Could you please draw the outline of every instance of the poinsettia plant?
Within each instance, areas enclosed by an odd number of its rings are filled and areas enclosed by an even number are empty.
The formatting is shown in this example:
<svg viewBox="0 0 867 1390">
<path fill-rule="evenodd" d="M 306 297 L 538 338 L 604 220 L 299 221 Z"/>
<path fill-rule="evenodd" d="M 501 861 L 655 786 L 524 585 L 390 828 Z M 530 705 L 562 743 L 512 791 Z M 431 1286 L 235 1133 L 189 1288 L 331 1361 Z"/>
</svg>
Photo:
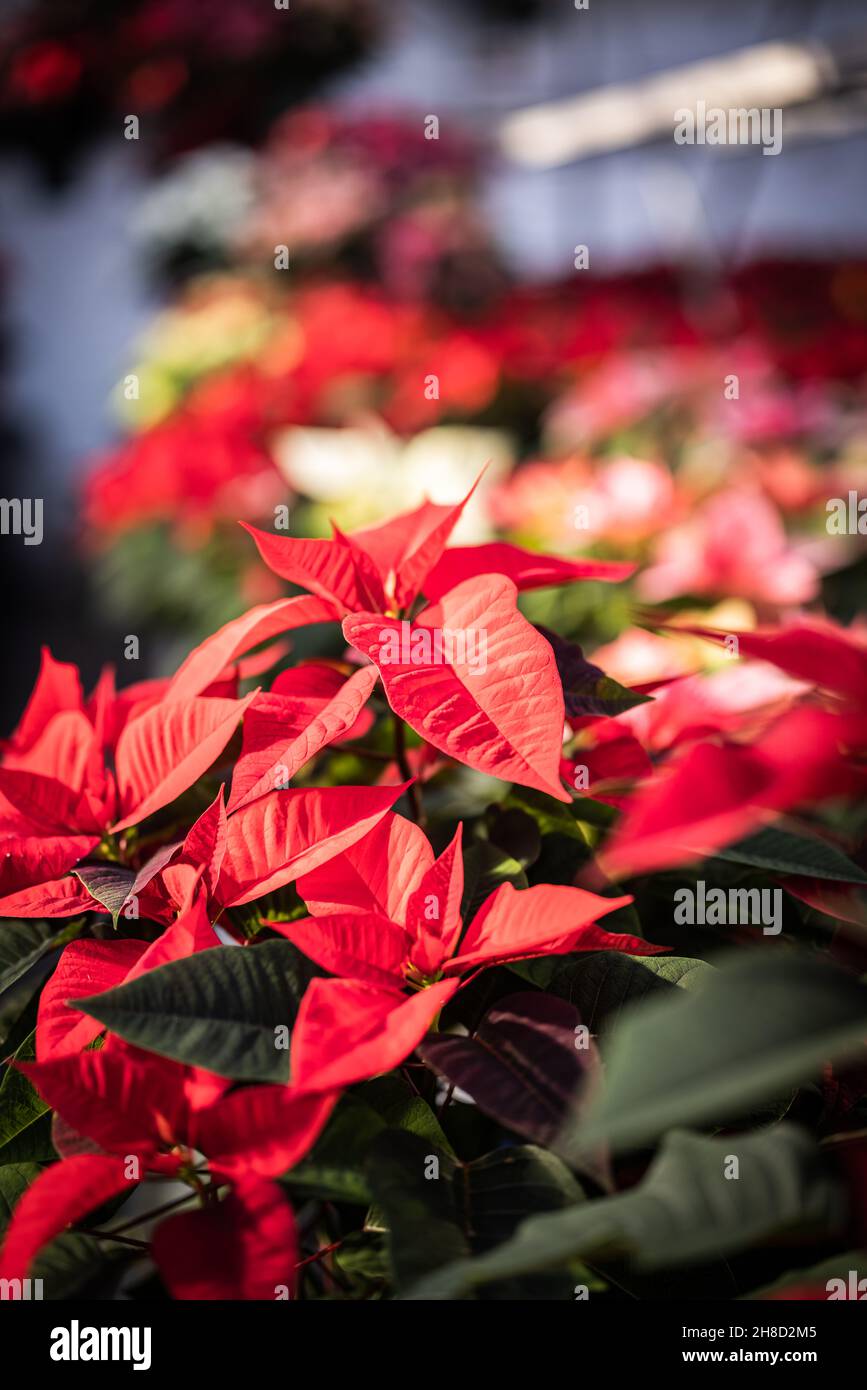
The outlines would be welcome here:
<svg viewBox="0 0 867 1390">
<path fill-rule="evenodd" d="M 867 1097 L 863 806 L 867 645 L 862 631 L 804 611 L 737 635 L 642 612 L 656 638 L 725 649 L 730 664 L 623 685 L 572 642 L 526 617 L 520 595 L 538 588 L 585 586 L 600 599 L 632 566 L 534 553 L 510 544 L 449 545 L 465 502 L 423 505 L 384 524 L 324 539 L 251 532 L 265 565 L 300 592 L 255 607 L 202 642 L 172 676 L 118 689 L 109 670 L 86 696 L 75 668 L 48 654 L 0 765 L 0 1039 L 6 1059 L 0 1083 L 0 1279 L 42 1279 L 48 1294 L 188 1299 L 573 1298 L 773 1296 L 793 1287 L 814 1298 L 865 1265 L 867 1238 Z M 288 644 L 317 624 L 332 634 L 331 658 L 286 660 Z"/>
</svg>

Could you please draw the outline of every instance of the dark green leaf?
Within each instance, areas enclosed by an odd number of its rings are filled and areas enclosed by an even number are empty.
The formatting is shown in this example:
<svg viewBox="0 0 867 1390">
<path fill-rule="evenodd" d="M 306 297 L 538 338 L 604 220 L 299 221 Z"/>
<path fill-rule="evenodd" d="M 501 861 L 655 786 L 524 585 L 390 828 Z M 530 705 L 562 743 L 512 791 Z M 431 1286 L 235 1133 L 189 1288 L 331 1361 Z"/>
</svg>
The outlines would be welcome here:
<svg viewBox="0 0 867 1390">
<path fill-rule="evenodd" d="M 543 626 L 536 626 L 552 647 L 562 684 L 567 718 L 578 718 L 586 716 L 614 716 L 652 698 L 627 689 L 585 658 L 580 645 L 562 638 L 555 632 Z"/>
<path fill-rule="evenodd" d="M 289 1049 L 279 1046 L 276 1029 L 293 1025 L 301 997 L 314 972 L 294 946 L 287 941 L 268 941 L 256 946 L 214 948 L 160 967 L 114 989 L 76 1001 L 76 1006 L 131 1043 L 184 1063 L 200 1066 L 236 1080 L 286 1082 L 289 1076 Z"/>
<path fill-rule="evenodd" d="M 453 1156 L 450 1144 L 434 1112 L 422 1097 L 414 1093 L 402 1076 L 392 1073 L 374 1079 L 364 1084 L 359 1093 L 389 1128 L 403 1129 L 418 1135 L 440 1150 Z"/>
<path fill-rule="evenodd" d="M 699 959 L 671 956 L 637 957 L 618 952 L 601 951 L 539 958 L 512 964 L 510 969 L 525 980 L 576 1005 L 582 1019 L 594 1033 L 601 1033 L 611 1028 L 617 1021 L 623 1008 L 645 998 L 669 995 L 674 986 L 690 990 L 713 968 Z"/>
<path fill-rule="evenodd" d="M 14 1067 L 9 1066 L 0 1085 L 0 1165 L 28 1163 L 55 1158 L 55 1154 L 51 1139 L 49 1109 L 29 1080 Z M 30 1061 L 35 1059 L 35 1033 L 30 1033 L 15 1053 L 15 1061 Z"/>
<path fill-rule="evenodd" d="M 821 839 L 797 835 L 777 827 L 767 827 L 739 842 L 715 853 L 716 858 L 764 869 L 776 873 L 806 876 L 842 882 L 867 884 L 867 874 L 834 845 Z"/>
<path fill-rule="evenodd" d="M 325 1130 L 311 1152 L 281 1180 L 291 1190 L 330 1201 L 342 1201 L 365 1206 L 369 1205 L 371 1197 L 364 1170 L 366 1156 L 373 1142 L 386 1127 L 386 1122 L 372 1108 L 356 1095 L 349 1093 L 342 1097 Z"/>
<path fill-rule="evenodd" d="M 794 1126 L 782 1125 L 758 1134 L 712 1139 L 678 1131 L 671 1132 L 640 1185 L 622 1193 L 523 1221 L 512 1239 L 478 1259 L 463 1259 L 423 1280 L 408 1296 L 414 1299 L 455 1299 L 488 1281 L 511 1278 L 547 1268 L 564 1266 L 579 1258 L 625 1259 L 631 1268 L 642 1271 L 695 1263 L 721 1257 L 794 1231 L 831 1236 L 840 1231 L 847 1217 L 846 1195 L 814 1141 Z"/>
<path fill-rule="evenodd" d="M 3 921 L 0 933 L 0 992 L 7 989 L 17 981 L 35 964 L 50 951 L 61 948 L 80 934 L 84 926 L 84 918 L 65 923 L 60 929 L 55 921 Z"/>
<path fill-rule="evenodd" d="M 0 1238 L 4 1234 L 18 1200 L 39 1175 L 42 1170 L 37 1163 L 28 1161 L 0 1165 Z"/>
<path fill-rule="evenodd" d="M 464 852 L 464 888 L 461 911 L 464 921 L 470 921 L 488 896 L 505 882 L 512 883 L 515 888 L 525 888 L 529 884 L 521 864 L 495 845 L 486 840 L 476 840 Z"/>
<path fill-rule="evenodd" d="M 635 1005 L 621 1020 L 603 1051 L 607 1086 L 568 1140 L 576 1150 L 606 1142 L 616 1151 L 648 1144 L 674 1125 L 703 1125 L 734 1119 L 759 1102 L 774 1100 L 787 1090 L 814 1079 L 826 1061 L 842 1062 L 862 1053 L 867 1024 L 867 986 L 821 960 L 781 951 L 755 951 L 702 975 L 699 988 Z"/>
<path fill-rule="evenodd" d="M 509 1235 L 523 1218 L 536 1211 L 559 1210 L 581 1200 L 581 1191 L 568 1169 L 554 1155 L 532 1146 L 510 1146 L 470 1163 L 459 1163 L 438 1152 L 421 1137 L 388 1129 L 377 1139 L 370 1152 L 367 1167 L 368 1182 L 388 1230 L 388 1244 L 395 1283 L 399 1289 L 448 1262 L 494 1247 Z"/>
</svg>

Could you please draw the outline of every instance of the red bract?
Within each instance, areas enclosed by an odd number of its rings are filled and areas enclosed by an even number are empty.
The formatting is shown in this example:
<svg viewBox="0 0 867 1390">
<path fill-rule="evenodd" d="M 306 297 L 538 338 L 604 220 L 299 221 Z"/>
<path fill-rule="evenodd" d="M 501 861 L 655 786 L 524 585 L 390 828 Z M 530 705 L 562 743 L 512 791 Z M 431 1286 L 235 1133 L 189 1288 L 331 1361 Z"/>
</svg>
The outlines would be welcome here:
<svg viewBox="0 0 867 1390">
<path fill-rule="evenodd" d="M 270 1285 L 267 1296 L 276 1297 L 273 1284 L 290 1283 L 295 1261 L 292 1212 L 273 1180 L 292 1167 L 315 1141 L 334 1106 L 335 1094 L 304 1097 L 283 1086 L 250 1086 L 225 1095 L 220 1087 L 216 1098 L 198 1108 L 189 1085 L 190 1070 L 163 1059 L 138 1053 L 116 1042 L 110 1048 L 19 1066 L 68 1125 L 105 1151 L 68 1158 L 48 1169 L 29 1189 L 16 1208 L 0 1257 L 0 1278 L 24 1278 L 42 1245 L 111 1197 L 130 1190 L 145 1174 L 192 1175 L 197 1152 L 205 1155 L 213 1183 L 232 1183 L 234 1196 L 212 1209 L 209 1221 L 194 1223 L 209 1250 L 222 1249 L 221 1262 L 212 1270 L 196 1261 L 198 1272 L 195 1278 L 188 1265 L 171 1263 L 180 1228 L 173 1225 L 155 1240 L 155 1257 L 172 1265 L 168 1283 L 178 1297 L 261 1297 L 263 1275 L 284 1274 Z M 251 1234 L 252 1211 L 266 1218 L 255 1236 Z M 199 1293 L 182 1292 L 191 1283 Z M 236 1252 L 229 1263 L 225 1258 L 230 1248 Z"/>
<path fill-rule="evenodd" d="M 594 926 L 597 919 L 631 902 L 629 897 L 609 899 L 572 887 L 541 884 L 518 893 L 508 882 L 487 897 L 464 932 L 460 909 L 463 886 L 460 826 L 448 848 L 435 861 L 420 832 L 407 836 L 396 820 L 390 828 L 381 823 L 375 843 L 363 843 L 326 873 L 309 875 L 298 886 L 315 916 L 275 927 L 322 967 L 342 979 L 314 979 L 303 998 L 293 1038 L 292 1082 L 304 1091 L 351 1083 L 397 1066 L 421 1040 L 433 1020 L 459 987 L 460 977 L 478 968 L 535 955 L 605 949 L 652 955 L 660 949 L 633 936 L 609 933 Z M 379 872 L 371 883 L 366 875 L 379 864 L 386 845 L 400 852 L 401 876 Z M 341 905 L 343 912 L 322 910 Z"/>
<path fill-rule="evenodd" d="M 378 667 L 388 701 L 394 712 L 436 748 L 479 771 L 543 790 L 562 801 L 569 799 L 558 778 L 564 714 L 562 687 L 551 647 L 517 610 L 515 585 L 501 575 L 485 575 L 458 585 L 411 624 L 365 612 L 344 619 L 344 636 Z M 447 632 L 464 634 L 463 651 L 457 643 L 438 654 L 434 638 Z"/>
<path fill-rule="evenodd" d="M 288 884 L 340 854 L 369 833 L 407 789 L 403 786 L 312 788 L 273 791 L 243 805 L 227 817 L 222 789 L 214 803 L 200 816 L 182 843 L 165 846 L 142 868 L 126 899 L 137 898 L 141 915 L 162 923 L 171 920 L 176 909 L 182 912 L 199 874 L 213 920 L 227 908 L 249 903 Z"/>
<path fill-rule="evenodd" d="M 95 900 L 78 878 L 67 872 L 131 826 L 173 802 L 206 772 L 225 747 L 240 719 L 255 709 L 239 760 L 230 817 L 215 804 L 195 825 L 183 845 L 166 846 L 141 868 L 127 898 L 142 897 L 153 920 L 166 921 L 165 873 L 179 859 L 189 865 L 207 865 L 206 884 L 212 900 L 222 906 L 250 900 L 291 881 L 366 833 L 405 787 L 361 788 L 356 795 L 343 788 L 279 791 L 298 768 L 325 744 L 363 726 L 363 701 L 375 678 L 373 671 L 360 671 L 348 680 L 328 667 L 302 668 L 277 681 L 270 695 L 251 694 L 239 700 L 215 696 L 182 696 L 159 680 L 116 695 L 110 677 L 102 680 L 90 701 L 84 702 L 75 669 L 58 663 L 46 652 L 35 690 L 0 766 L 0 833 L 4 857 L 0 871 L 0 912 L 22 916 L 64 916 L 96 907 Z M 186 878 L 168 895 L 177 907 L 183 906 L 190 883 Z M 215 675 L 227 676 L 234 653 L 225 647 Z M 218 813 L 222 827 L 218 844 L 214 839 Z"/>
<path fill-rule="evenodd" d="M 762 628 L 737 634 L 738 648 L 744 655 L 769 662 L 799 680 L 836 693 L 850 703 L 860 707 L 867 696 L 867 639 L 864 634 L 846 630 L 827 620 L 804 616 L 773 628 Z M 689 627 L 680 629 L 711 640 L 730 641 L 729 635 L 704 628 Z"/>
<path fill-rule="evenodd" d="M 242 749 L 233 773 L 229 810 L 236 811 L 275 788 L 275 774 L 284 787 L 298 770 L 326 745 L 338 740 L 361 736 L 373 723 L 373 715 L 363 708 L 378 677 L 374 667 L 361 668 L 347 679 L 331 667 L 312 665 L 287 671 L 276 678 L 270 692 L 259 695 L 244 722 Z"/>
<path fill-rule="evenodd" d="M 196 892 L 198 876 L 190 876 L 195 895 L 184 904 L 175 922 L 151 944 L 136 940 L 74 941 L 66 947 L 54 972 L 41 994 L 36 1032 L 36 1051 L 39 1062 L 77 1054 L 103 1030 L 97 1021 L 74 1008 L 73 1000 L 105 991 L 160 965 L 220 944 L 207 915 L 204 892 Z"/>
<path fill-rule="evenodd" d="M 6 916 L 67 915 L 93 906 L 93 899 L 77 880 L 60 877 L 101 844 L 104 836 L 119 832 L 170 804 L 209 768 L 226 744 L 256 693 L 239 700 L 204 695 L 170 704 L 163 703 L 164 684 L 156 681 L 137 688 L 135 701 L 115 695 L 111 677 L 102 680 L 90 700 L 84 700 L 74 667 L 61 668 L 46 650 L 42 668 L 25 714 L 6 750 L 0 773 L 3 861 L 1 910 Z"/>
<path fill-rule="evenodd" d="M 250 529 L 265 562 L 281 577 L 309 590 L 312 596 L 266 605 L 231 623 L 200 645 L 178 672 L 170 688 L 170 698 L 196 695 L 226 664 L 257 643 L 290 628 L 327 619 L 342 620 L 346 639 L 377 664 L 390 707 L 432 746 L 475 769 L 549 792 L 560 800 L 569 799 L 558 778 L 563 712 L 562 687 L 549 644 L 526 621 L 516 607 L 518 590 L 591 578 L 615 580 L 630 574 L 633 566 L 540 556 L 503 544 L 444 549 L 468 499 L 453 506 L 424 504 L 381 525 L 344 535 L 336 529 L 331 540 L 294 539 Z M 422 593 L 436 602 L 415 616 L 413 627 L 406 620 Z M 479 661 L 466 661 L 467 640 L 484 644 Z M 256 745 L 265 748 L 271 738 L 266 734 Z M 399 656 L 390 654 L 395 638 Z"/>
<path fill-rule="evenodd" d="M 781 812 L 800 805 L 853 791 L 863 784 L 863 776 L 841 750 L 851 732 L 848 721 L 826 711 L 805 706 L 786 712 L 753 746 L 733 742 L 701 743 L 693 746 L 649 780 L 630 798 L 623 820 L 599 860 L 604 871 L 613 876 L 650 871 L 700 858 L 749 834 Z"/>
<path fill-rule="evenodd" d="M 0 766 L 0 913 L 83 916 L 60 938 L 28 923 L 9 930 L 12 984 L 41 985 L 35 1016 L 0 1010 L 11 1070 L 0 1090 L 0 1137 L 46 1160 L 41 1098 L 53 1110 L 51 1166 L 9 1174 L 13 1189 L 34 1178 L 15 1206 L 0 1258 L 0 1279 L 30 1278 L 43 1246 L 140 1184 L 184 1183 L 197 1209 L 158 1214 L 149 1252 L 169 1296 L 182 1300 L 403 1295 L 406 1254 L 430 1219 L 435 1276 L 469 1291 L 499 1268 L 535 1298 L 538 1278 L 587 1255 L 578 1219 L 585 1210 L 591 1230 L 610 1195 L 613 1239 L 659 1264 L 661 1224 L 638 1219 L 642 1205 L 683 1184 L 700 1225 L 708 1187 L 721 1173 L 738 1096 L 764 1117 L 763 1103 L 863 1054 L 863 850 L 834 807 L 823 826 L 815 807 L 864 789 L 866 650 L 863 635 L 807 615 L 738 635 L 741 661 L 712 663 L 707 646 L 689 638 L 693 657 L 620 685 L 575 642 L 529 622 L 518 607 L 519 590 L 623 575 L 625 568 L 537 555 L 503 544 L 445 549 L 462 507 L 426 504 L 388 523 L 323 541 L 256 535 L 268 564 L 307 593 L 253 609 L 200 644 L 170 681 L 146 681 L 118 694 L 109 673 L 85 699 L 76 670 L 45 655 L 37 684 Z M 759 1135 L 739 1131 L 751 1210 L 773 1205 L 765 1235 L 796 1229 L 798 1192 L 809 1189 L 808 1218 L 843 1212 L 841 1191 L 808 1136 L 764 1121 Z M 608 894 L 604 876 L 637 875 L 707 857 L 693 915 L 669 911 L 667 883 L 641 884 L 629 915 L 642 935 L 605 931 L 604 920 L 634 900 Z M 734 969 L 704 962 L 701 927 L 734 926 L 733 941 L 752 940 L 759 919 L 769 936 L 814 932 L 815 956 L 799 961 L 791 940 Z M 340 660 L 304 660 L 240 700 L 239 681 L 263 674 L 290 648 L 285 632 L 328 621 Z M 817 1134 L 856 1124 L 864 1086 L 827 1072 Z M 682 1125 L 639 1181 L 604 1154 L 643 1154 L 671 1124 Z M 612 1029 L 605 1070 L 576 1065 L 574 1051 Z M 706 1255 L 738 1251 L 738 1212 L 723 1245 L 714 1201 Z M 130 1219 L 94 1234 L 146 1251 L 123 1233 L 149 1218 L 140 1194 Z M 579 1245 L 568 1247 L 576 1182 L 570 1167 L 593 1180 L 576 1215 Z M 744 1062 L 767 1045 L 766 1096 Z M 851 1202 L 845 1249 L 857 1249 L 863 1203 Z M 427 1199 L 420 1166 L 436 1158 L 440 1189 Z M 521 1234 L 520 1220 L 535 1213 L 542 1253 Z M 346 768 L 370 765 L 369 785 L 345 786 Z M 756 869 L 756 889 L 718 897 Z M 848 1188 L 864 1185 L 860 1157 L 845 1171 Z M 304 1193 L 303 1219 L 296 1225 L 288 1191 Z M 364 1212 L 383 1212 L 387 1249 Z M 453 1092 L 480 1112 L 458 1121 Z M 771 826 L 792 809 L 812 819 Z M 405 795 L 413 821 L 393 810 Z M 405 721 L 423 741 L 407 747 Z M 715 1085 L 700 1086 L 702 1058 Z"/>
</svg>

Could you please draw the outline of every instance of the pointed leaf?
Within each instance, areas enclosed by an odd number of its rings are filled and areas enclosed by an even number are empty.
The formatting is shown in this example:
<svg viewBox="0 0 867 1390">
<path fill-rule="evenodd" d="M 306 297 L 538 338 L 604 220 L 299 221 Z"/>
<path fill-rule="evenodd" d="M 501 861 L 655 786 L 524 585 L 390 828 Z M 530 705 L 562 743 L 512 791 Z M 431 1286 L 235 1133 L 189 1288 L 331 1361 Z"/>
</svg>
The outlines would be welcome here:
<svg viewBox="0 0 867 1390">
<path fill-rule="evenodd" d="M 476 483 L 462 502 L 454 505 L 439 505 L 426 501 L 414 510 L 399 515 L 382 524 L 354 532 L 351 538 L 374 560 L 381 579 L 396 608 L 402 609 L 410 607 L 420 591 L 424 589 L 428 573 L 439 560 L 451 534 L 475 489 Z"/>
<path fill-rule="evenodd" d="M 351 546 L 337 540 L 301 539 L 266 533 L 242 522 L 252 536 L 266 565 L 279 576 L 306 589 L 331 607 L 331 616 L 341 617 L 350 612 L 362 610 L 370 606 L 371 595 Z"/>
<path fill-rule="evenodd" d="M 322 865 L 366 835 L 406 790 L 404 785 L 372 788 L 346 786 L 275 791 L 256 800 L 229 816 L 227 847 L 218 889 L 218 897 L 227 906 L 240 905 L 267 894 Z"/>
<path fill-rule="evenodd" d="M 845 1219 L 845 1195 L 812 1138 L 793 1126 L 780 1125 L 766 1132 L 712 1139 L 674 1130 L 637 1188 L 523 1222 L 510 1240 L 477 1259 L 457 1262 L 418 1284 L 408 1297 L 426 1300 L 459 1298 L 491 1280 L 507 1279 L 550 1267 L 563 1267 L 580 1258 L 618 1253 L 638 1269 L 652 1270 L 724 1257 L 793 1231 L 837 1233 Z M 727 1160 L 735 1149 L 739 1163 L 739 1181 L 727 1178 Z"/>
<path fill-rule="evenodd" d="M 634 564 L 593 560 L 572 560 L 535 553 L 505 542 L 493 542 L 481 545 L 457 547 L 447 549 L 425 580 L 424 591 L 430 602 L 435 602 L 456 586 L 477 575 L 498 573 L 510 579 L 520 591 L 590 579 L 615 582 L 628 578 L 635 570 Z"/>
<path fill-rule="evenodd" d="M 306 918 L 293 922 L 272 924 L 274 930 L 287 937 L 310 959 L 333 975 L 366 981 L 384 988 L 400 988 L 403 983 L 403 968 L 408 959 L 412 939 L 404 929 L 377 914 L 346 913 Z"/>
<path fill-rule="evenodd" d="M 304 874 L 297 882 L 299 894 L 315 916 L 342 910 L 377 913 L 397 923 L 404 923 L 409 897 L 434 861 L 433 851 L 423 831 L 410 820 L 388 811 L 369 833 L 320 868 Z"/>
<path fill-rule="evenodd" d="M 311 983 L 302 1001 L 293 1039 L 292 1060 L 292 1082 L 299 1090 L 320 1091 L 348 1085 L 393 1069 L 413 1051 L 443 1006 L 459 987 L 457 981 L 442 981 L 409 997 L 395 990 L 387 990 L 354 980 L 318 979 Z"/>
<path fill-rule="evenodd" d="M 339 615 L 332 605 L 307 595 L 257 606 L 238 618 L 230 621 L 192 651 L 172 678 L 164 698 L 165 702 L 183 700 L 200 695 L 221 675 L 226 668 L 255 646 L 294 628 L 336 619 Z"/>
<path fill-rule="evenodd" d="M 279 1029 L 293 1025 L 300 999 L 311 973 L 288 942 L 273 941 L 252 947 L 219 947 L 161 966 L 121 986 L 89 998 L 77 1000 L 77 1007 L 135 1046 L 237 1080 L 286 1082 L 289 1074 L 289 1051 L 280 1045 Z"/>
<path fill-rule="evenodd" d="M 776 873 L 799 875 L 844 883 L 867 884 L 867 874 L 832 843 L 821 839 L 794 834 L 777 826 L 768 826 L 745 839 L 715 852 L 715 857 L 726 861 L 746 864 Z"/>
<path fill-rule="evenodd" d="M 770 1101 L 819 1075 L 824 1063 L 863 1056 L 867 1032 L 867 986 L 818 959 L 754 951 L 704 976 L 699 988 L 640 1004 L 626 1013 L 602 1052 L 606 1065 L 606 1087 L 570 1140 L 583 1149 L 605 1141 L 618 1150 L 645 1145 L 676 1124 L 722 1123 L 744 1114 L 755 1102 Z"/>
<path fill-rule="evenodd" d="M 118 864 L 107 862 L 81 865 L 73 872 L 94 899 L 105 908 L 111 917 L 113 926 L 117 926 L 118 917 L 131 892 L 136 876 L 132 870 Z"/>
<path fill-rule="evenodd" d="M 367 666 L 357 671 L 342 685 L 329 702 L 312 714 L 299 700 L 280 694 L 261 694 L 245 718 L 242 749 L 233 774 L 229 810 L 236 811 L 257 798 L 275 789 L 279 782 L 283 787 L 301 767 L 323 748 L 351 730 L 371 693 L 378 677 L 375 667 Z"/>
<path fill-rule="evenodd" d="M 650 697 L 625 688 L 600 668 L 587 660 L 578 644 L 567 641 L 545 627 L 537 625 L 537 629 L 552 647 L 563 688 L 566 716 L 573 719 L 588 716 L 615 716 L 637 705 L 648 702 Z"/>
<path fill-rule="evenodd" d="M 243 714 L 257 695 L 255 691 L 244 699 L 236 701 L 210 697 L 200 697 L 183 702 L 156 705 L 127 724 L 118 742 L 116 761 L 119 791 L 124 811 L 122 819 L 112 827 L 116 831 L 142 820 L 173 801 L 207 770 L 224 748 Z"/>
<path fill-rule="evenodd" d="M 476 915 L 461 943 L 458 955 L 446 964 L 446 973 L 457 973 L 474 966 L 536 954 L 550 954 L 575 950 L 623 950 L 635 954 L 652 954 L 665 948 L 653 946 L 636 937 L 606 932 L 593 926 L 598 919 L 630 903 L 632 898 L 604 898 L 571 886 L 540 884 L 519 892 L 508 882 L 493 893 Z"/>
<path fill-rule="evenodd" d="M 598 1057 L 593 1041 L 580 1035 L 581 1018 L 576 1009 L 565 1001 L 538 993 L 512 994 L 489 1010 L 473 1036 L 433 1035 L 419 1045 L 419 1056 L 450 1083 L 470 1095 L 482 1111 L 506 1128 L 549 1148 L 557 1149 L 557 1140 L 579 1092 L 587 1089 L 599 1066 Z"/>
<path fill-rule="evenodd" d="M 538 788 L 562 801 L 570 799 L 558 779 L 564 714 L 562 691 L 551 647 L 517 611 L 515 586 L 502 576 L 488 575 L 457 587 L 437 606 L 425 610 L 414 625 L 366 613 L 344 619 L 344 636 L 378 666 L 390 707 L 432 746 L 481 772 Z"/>
<path fill-rule="evenodd" d="M 411 956 L 412 963 L 423 975 L 435 975 L 443 963 L 453 952 L 462 928 L 460 910 L 464 887 L 463 864 L 461 849 L 462 827 L 460 823 L 450 844 L 427 871 L 407 903 L 407 929 L 413 941 Z"/>
</svg>

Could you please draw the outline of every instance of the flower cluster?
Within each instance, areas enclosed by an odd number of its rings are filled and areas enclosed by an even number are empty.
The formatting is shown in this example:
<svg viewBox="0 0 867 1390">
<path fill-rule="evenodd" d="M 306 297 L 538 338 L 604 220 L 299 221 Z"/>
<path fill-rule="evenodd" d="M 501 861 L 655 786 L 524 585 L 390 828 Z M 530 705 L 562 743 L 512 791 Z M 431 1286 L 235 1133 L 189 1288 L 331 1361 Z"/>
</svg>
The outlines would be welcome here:
<svg viewBox="0 0 867 1390">
<path fill-rule="evenodd" d="M 58 1238 L 85 1240 L 93 1264 L 111 1243 L 152 1262 L 172 1298 L 369 1297 L 420 1286 L 419 1297 L 456 1297 L 490 1281 L 523 1279 L 524 1296 L 570 1297 L 574 1274 L 538 1293 L 542 1272 L 597 1250 L 583 1210 L 606 1208 L 604 1247 L 613 1228 L 641 1260 L 670 1257 L 629 1220 L 619 1153 L 646 1147 L 674 1122 L 706 1126 L 811 1083 L 821 1061 L 829 1064 L 813 1128 L 836 1138 L 840 1165 L 826 1172 L 827 1213 L 796 1258 L 806 1267 L 811 1238 L 855 1244 L 864 1203 L 863 1084 L 841 1068 L 864 1046 L 862 869 L 839 812 L 863 796 L 867 636 L 806 612 L 733 634 L 679 617 L 647 637 L 703 657 L 678 673 L 624 686 L 564 636 L 528 621 L 517 600 L 541 590 L 600 592 L 629 577 L 630 564 L 543 554 L 505 542 L 452 544 L 467 499 L 425 504 L 380 524 L 309 540 L 248 528 L 268 569 L 303 592 L 252 607 L 196 646 L 174 675 L 117 690 L 110 670 L 86 696 L 76 670 L 48 654 L 0 765 L 2 985 L 25 989 L 0 1024 L 14 1055 L 0 1087 L 0 1189 L 13 1211 L 0 1256 L 0 1278 L 31 1278 Z M 733 971 L 703 963 L 700 939 L 679 935 L 658 903 L 671 873 L 725 880 L 733 868 L 786 895 L 785 940 L 808 937 L 836 966 L 753 950 L 765 919 L 733 922 L 743 959 Z M 817 1163 L 808 1138 L 760 1114 L 754 1131 L 662 1150 L 658 1162 L 678 1166 L 678 1201 L 712 1183 L 718 1144 L 744 1150 L 745 1182 L 765 1189 L 745 1158 L 760 1145 L 777 1169 Z M 718 1084 L 691 1085 L 693 994 L 676 986 L 696 974 L 707 1032 L 694 1055 L 730 1072 Z M 288 642 L 323 624 L 341 636 L 341 659 L 284 661 Z M 593 1035 L 612 1026 L 631 1042 L 627 1067 L 613 1050 L 604 1089 Z M 713 1203 L 702 1198 L 700 1254 L 755 1237 L 714 1227 Z M 668 990 L 633 1023 L 616 1021 L 623 998 Z M 463 645 L 431 642 L 432 633 L 484 633 L 484 665 Z M 762 1216 L 767 1236 L 807 1217 L 772 1205 Z M 424 1194 L 429 1178 L 461 1184 L 461 1202 Z M 389 1247 L 363 1218 L 370 1201 L 382 1206 Z M 511 1240 L 521 1220 L 534 1214 L 539 1241 Z M 431 1199 L 440 1213 L 431 1241 L 418 1241 Z M 744 1056 L 741 1032 L 768 1055 Z M 322 1202 L 312 1222 L 298 1199 Z"/>
<path fill-rule="evenodd" d="M 280 274 L 222 273 L 195 280 L 154 323 L 117 395 L 128 437 L 93 466 L 84 492 L 86 538 L 115 586 L 121 573 L 127 614 L 187 618 L 187 636 L 201 637 L 215 620 L 170 591 L 172 571 L 160 561 L 168 545 L 197 567 L 202 588 L 221 595 L 218 619 L 237 615 L 243 602 L 273 596 L 240 541 L 235 518 L 323 536 L 334 519 L 345 530 L 380 521 L 390 506 L 414 507 L 426 493 L 443 502 L 465 491 L 486 461 L 489 468 L 461 523 L 461 540 L 504 540 L 637 564 L 635 597 L 645 605 L 742 599 L 763 622 L 818 598 L 826 576 L 857 561 L 863 542 L 857 534 L 830 535 L 826 506 L 865 488 L 865 431 L 858 386 L 867 367 L 867 341 L 856 298 L 844 313 L 839 306 L 855 268 L 812 269 L 809 326 L 793 336 L 782 313 L 795 268 L 767 267 L 762 295 L 751 270 L 732 277 L 727 287 L 734 325 L 717 341 L 712 312 L 694 310 L 665 275 L 500 292 L 472 313 L 437 308 L 422 294 L 399 295 L 362 281 L 304 279 L 293 262 L 293 289 L 285 292 Z M 323 116 L 325 149 L 340 148 L 341 132 Z M 594 634 L 602 640 L 617 636 L 617 626 Z"/>
<path fill-rule="evenodd" d="M 261 132 L 250 94 L 250 81 L 255 79 L 257 91 L 278 90 L 290 79 L 307 83 L 364 54 L 378 27 L 378 10 L 371 0 L 293 0 L 292 4 L 226 0 L 216 12 L 191 0 L 131 0 L 120 5 L 111 0 L 37 0 L 31 5 L 8 7 L 0 25 L 0 140 L 40 156 L 52 169 L 62 168 L 69 154 L 105 128 L 117 127 L 131 111 L 157 131 L 162 150 L 185 149 L 216 138 L 260 136 Z"/>
</svg>

